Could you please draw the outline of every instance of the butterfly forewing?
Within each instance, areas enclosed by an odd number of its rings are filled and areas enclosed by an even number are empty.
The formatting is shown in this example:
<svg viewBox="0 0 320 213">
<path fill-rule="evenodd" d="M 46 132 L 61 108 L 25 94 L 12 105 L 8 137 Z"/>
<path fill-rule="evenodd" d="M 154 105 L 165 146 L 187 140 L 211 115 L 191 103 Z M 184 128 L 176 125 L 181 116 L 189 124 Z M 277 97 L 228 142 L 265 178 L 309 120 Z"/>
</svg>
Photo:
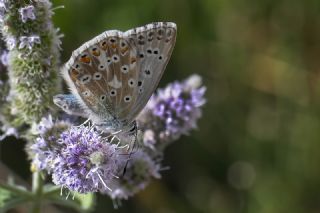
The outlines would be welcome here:
<svg viewBox="0 0 320 213">
<path fill-rule="evenodd" d="M 156 22 L 158 23 L 149 24 L 143 27 L 136 28 L 128 31 L 123 34 L 129 37 L 131 42 L 134 42 L 138 52 L 138 63 L 140 68 L 139 73 L 139 78 L 137 82 L 138 90 L 138 97 L 136 102 L 132 108 L 128 111 L 123 111 L 124 115 L 126 116 L 129 121 L 134 120 L 137 115 L 144 107 L 148 101 L 150 97 L 156 88 L 159 82 L 167 64 L 169 60 L 175 43 L 176 35 L 176 26 L 174 23 L 166 22 Z"/>
<path fill-rule="evenodd" d="M 160 22 L 133 29 L 124 33 L 116 30 L 107 31 L 84 44 L 74 52 L 71 58 L 66 65 L 62 72 L 72 92 L 77 98 L 79 102 L 95 123 L 102 123 L 106 121 L 116 120 L 124 125 L 132 122 L 145 105 L 154 91 L 160 79 L 171 54 L 175 42 L 176 30 L 176 26 L 172 23 L 164 23 Z"/>
</svg>

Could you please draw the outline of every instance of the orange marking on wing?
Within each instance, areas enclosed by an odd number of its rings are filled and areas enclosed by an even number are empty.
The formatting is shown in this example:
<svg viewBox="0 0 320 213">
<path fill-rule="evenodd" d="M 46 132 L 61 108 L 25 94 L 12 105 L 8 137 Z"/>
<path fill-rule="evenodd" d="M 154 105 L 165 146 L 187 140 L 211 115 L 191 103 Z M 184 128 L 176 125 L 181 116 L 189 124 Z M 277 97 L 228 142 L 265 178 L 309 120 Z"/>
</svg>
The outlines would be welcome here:
<svg viewBox="0 0 320 213">
<path fill-rule="evenodd" d="M 73 80 L 77 79 L 78 75 L 80 74 L 79 71 L 75 70 L 77 69 L 73 69 L 70 71 L 70 75 Z"/>
<path fill-rule="evenodd" d="M 80 57 L 80 61 L 84 63 L 88 63 L 87 64 L 91 62 L 91 59 L 87 56 L 85 55 Z"/>
<path fill-rule="evenodd" d="M 131 58 L 131 64 L 132 64 L 136 62 L 136 58 Z"/>
<path fill-rule="evenodd" d="M 108 46 L 107 41 L 103 41 L 101 44 L 101 48 L 104 50 L 107 50 Z"/>
<path fill-rule="evenodd" d="M 92 54 L 97 57 L 100 56 L 100 51 L 98 50 L 94 50 L 96 51 L 92 51 Z"/>
<path fill-rule="evenodd" d="M 128 47 L 124 47 L 126 48 L 123 48 L 120 50 L 122 55 L 123 55 L 127 52 L 129 48 Z"/>
<path fill-rule="evenodd" d="M 117 46 L 116 44 L 111 44 L 111 46 L 114 50 Z"/>
</svg>

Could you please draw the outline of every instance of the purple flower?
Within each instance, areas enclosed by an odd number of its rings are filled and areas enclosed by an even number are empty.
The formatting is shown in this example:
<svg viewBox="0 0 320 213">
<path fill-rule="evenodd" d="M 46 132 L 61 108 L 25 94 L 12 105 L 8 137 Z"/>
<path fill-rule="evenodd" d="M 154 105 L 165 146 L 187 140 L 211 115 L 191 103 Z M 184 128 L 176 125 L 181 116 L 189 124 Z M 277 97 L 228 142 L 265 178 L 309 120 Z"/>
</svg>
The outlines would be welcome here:
<svg viewBox="0 0 320 213">
<path fill-rule="evenodd" d="M 4 21 L 3 20 L 5 14 L 7 10 L 7 7 L 5 1 L 1 0 L 0 3 L 0 23 Z"/>
<path fill-rule="evenodd" d="M 206 88 L 202 86 L 201 77 L 197 75 L 193 75 L 183 82 L 176 82 L 169 84 L 166 88 L 158 90 L 157 94 L 153 95 L 143 111 L 138 118 L 139 123 L 145 131 L 144 140 L 143 138 L 144 144 L 150 147 L 150 144 L 155 144 L 154 134 L 158 137 L 155 141 L 169 142 L 177 139 L 182 135 L 186 135 L 193 129 L 197 127 L 197 121 L 201 116 L 201 106 L 206 102 L 204 95 Z M 149 130 L 153 132 L 153 137 L 148 132 Z"/>
<path fill-rule="evenodd" d="M 23 23 L 27 22 L 28 19 L 33 20 L 37 19 L 36 18 L 35 13 L 35 9 L 33 5 L 30 5 L 19 9 L 20 16 Z"/>
<path fill-rule="evenodd" d="M 18 129 L 16 129 L 12 127 L 8 127 L 4 126 L 0 129 L 4 132 L 1 136 L 0 134 L 0 141 L 4 140 L 5 138 L 9 136 L 13 136 L 17 138 L 19 138 L 19 134 L 17 130 Z M 1 82 L 0 84 L 1 86 Z"/>
<path fill-rule="evenodd" d="M 35 44 L 39 44 L 41 43 L 40 38 L 38 35 L 34 35 L 29 37 L 25 36 L 21 36 L 20 39 L 19 49 L 22 49 L 27 47 L 30 51 L 34 45 Z"/>
<path fill-rule="evenodd" d="M 118 169 L 119 159 L 117 146 L 109 143 L 104 139 L 92 128 L 81 126 L 83 127 L 72 127 L 71 129 L 67 130 L 62 133 L 58 142 L 62 147 L 56 155 L 52 168 L 52 178 L 54 183 L 62 186 L 74 191 L 81 193 L 96 192 L 100 190 L 105 191 L 110 190 L 109 185 L 110 181 L 115 177 L 116 172 Z"/>
<path fill-rule="evenodd" d="M 6 42 L 8 50 L 11 50 L 16 47 L 17 44 L 17 40 L 13 37 L 8 37 L 6 40 Z"/>
<path fill-rule="evenodd" d="M 122 166 L 119 171 L 119 178 L 112 181 L 112 191 L 103 191 L 107 194 L 114 200 L 120 200 L 124 199 L 126 200 L 130 197 L 134 195 L 138 192 L 142 190 L 148 185 L 152 178 L 157 178 L 157 179 L 161 178 L 160 172 L 160 164 L 154 161 L 151 157 L 141 150 L 139 150 L 132 154 L 129 160 L 126 168 L 126 172 L 122 175 L 123 170 L 127 162 L 127 159 L 122 162 Z"/>
<path fill-rule="evenodd" d="M 8 58 L 9 54 L 8 56 L 8 51 L 3 51 L 0 56 L 0 60 L 3 65 L 6 66 L 8 65 Z"/>
<path fill-rule="evenodd" d="M 53 162 L 56 157 L 57 153 L 60 153 L 61 145 L 57 142 L 60 137 L 60 134 L 72 126 L 69 122 L 61 121 L 53 121 L 51 115 L 48 116 L 42 119 L 39 124 L 33 127 L 33 133 L 37 135 L 36 142 L 30 146 L 29 151 L 30 149 L 30 155 L 32 159 L 32 166 L 34 170 L 42 170 L 46 169 L 48 172 L 52 171 Z"/>
<path fill-rule="evenodd" d="M 154 146 L 156 143 L 155 133 L 152 130 L 148 129 L 144 132 L 143 137 L 143 143 L 145 146 L 150 148 L 154 150 L 155 148 Z"/>
</svg>

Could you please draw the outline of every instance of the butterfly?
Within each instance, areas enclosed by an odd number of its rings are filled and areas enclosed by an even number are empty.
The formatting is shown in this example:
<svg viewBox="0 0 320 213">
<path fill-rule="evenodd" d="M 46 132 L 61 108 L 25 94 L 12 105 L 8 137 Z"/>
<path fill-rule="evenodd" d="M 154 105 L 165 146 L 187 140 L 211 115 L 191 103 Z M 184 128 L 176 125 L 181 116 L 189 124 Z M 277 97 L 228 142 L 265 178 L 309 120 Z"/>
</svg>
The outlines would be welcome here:
<svg viewBox="0 0 320 213">
<path fill-rule="evenodd" d="M 54 96 L 53 101 L 56 105 L 69 114 L 77 115 L 88 118 L 97 126 L 108 131 L 114 132 L 128 130 L 135 126 L 135 119 L 144 107 L 155 90 L 161 78 L 172 53 L 175 44 L 177 29 L 176 24 L 171 22 L 156 22 L 140 27 L 134 28 L 124 32 L 117 30 L 112 30 L 106 31 L 89 41 L 85 43 L 73 52 L 71 57 L 62 69 L 62 74 L 66 82 L 70 89 L 71 94 L 61 94 Z"/>
</svg>

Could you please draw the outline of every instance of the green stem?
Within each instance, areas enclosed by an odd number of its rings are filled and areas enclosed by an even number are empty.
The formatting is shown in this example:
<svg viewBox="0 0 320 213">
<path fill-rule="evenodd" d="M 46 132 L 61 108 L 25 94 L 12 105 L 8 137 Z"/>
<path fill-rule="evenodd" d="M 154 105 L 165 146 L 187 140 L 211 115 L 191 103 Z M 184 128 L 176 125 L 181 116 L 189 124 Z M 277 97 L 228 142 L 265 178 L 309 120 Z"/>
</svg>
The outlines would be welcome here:
<svg viewBox="0 0 320 213">
<path fill-rule="evenodd" d="M 77 212 L 84 213 L 89 212 L 81 208 L 81 205 L 80 205 L 75 202 L 67 200 L 63 198 L 57 198 L 51 197 L 46 200 L 50 202 L 51 203 L 52 203 L 66 207 L 72 208 L 73 209 L 77 211 Z"/>
<path fill-rule="evenodd" d="M 34 172 L 33 175 L 32 186 L 32 190 L 34 194 L 33 207 L 31 211 L 33 213 L 40 213 L 41 211 L 41 206 L 43 191 L 43 181 L 40 172 Z"/>
<path fill-rule="evenodd" d="M 30 198 L 23 197 L 21 198 L 22 197 L 14 199 L 13 199 L 5 203 L 5 205 L 0 209 L 0 213 L 1 213 L 9 212 L 7 211 L 23 203 L 25 203 L 31 200 L 30 199 Z"/>
<path fill-rule="evenodd" d="M 12 193 L 21 197 L 30 198 L 33 196 L 32 193 L 29 192 L 20 187 L 10 185 L 3 183 L 0 182 L 0 188 L 2 188 L 6 190 L 11 192 Z"/>
<path fill-rule="evenodd" d="M 61 190 L 61 186 L 52 186 L 48 189 L 44 189 L 43 192 L 43 198 L 47 198 L 55 195 L 59 195 Z"/>
</svg>

